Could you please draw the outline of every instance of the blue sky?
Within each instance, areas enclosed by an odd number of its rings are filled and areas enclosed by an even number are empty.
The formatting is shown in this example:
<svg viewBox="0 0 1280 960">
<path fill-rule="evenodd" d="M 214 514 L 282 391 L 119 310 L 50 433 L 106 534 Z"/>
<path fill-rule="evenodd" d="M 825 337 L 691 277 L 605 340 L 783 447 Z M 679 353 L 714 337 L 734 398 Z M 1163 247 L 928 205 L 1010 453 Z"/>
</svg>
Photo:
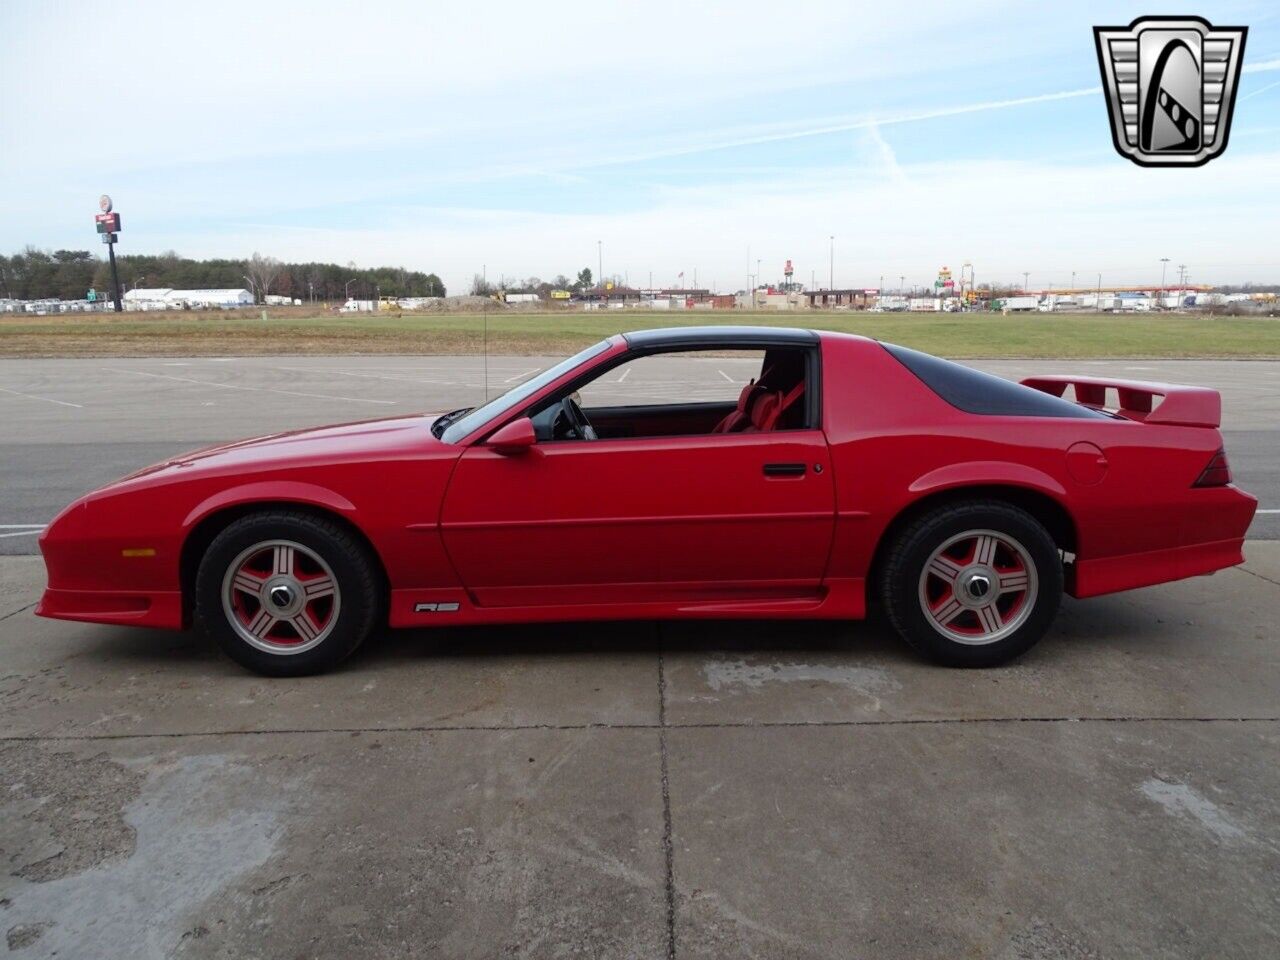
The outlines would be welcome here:
<svg viewBox="0 0 1280 960">
<path fill-rule="evenodd" d="M 802 280 L 826 281 L 831 234 L 835 234 L 836 285 L 924 283 L 942 266 L 972 261 L 979 279 L 1065 285 L 1073 273 L 1111 283 L 1153 283 L 1164 255 L 1202 282 L 1280 281 L 1280 9 L 1274 4 L 1204 4 L 1192 10 L 1117 3 L 675 3 L 270 3 L 17 3 L 0 5 L 0 80 L 6 93 L 0 120 L 0 249 L 92 246 L 96 196 L 109 191 L 126 220 L 120 249 L 205 256 L 271 255 L 434 270 L 457 292 L 477 273 L 551 277 L 597 264 L 597 241 L 603 241 L 605 272 L 637 283 L 693 281 L 735 290 L 760 259 L 764 279 L 777 279 L 788 257 Z M 1116 155 L 1110 141 L 1090 27 L 1152 14 L 1190 13 L 1251 28 L 1230 146 L 1225 156 L 1195 170 L 1142 170 Z"/>
</svg>

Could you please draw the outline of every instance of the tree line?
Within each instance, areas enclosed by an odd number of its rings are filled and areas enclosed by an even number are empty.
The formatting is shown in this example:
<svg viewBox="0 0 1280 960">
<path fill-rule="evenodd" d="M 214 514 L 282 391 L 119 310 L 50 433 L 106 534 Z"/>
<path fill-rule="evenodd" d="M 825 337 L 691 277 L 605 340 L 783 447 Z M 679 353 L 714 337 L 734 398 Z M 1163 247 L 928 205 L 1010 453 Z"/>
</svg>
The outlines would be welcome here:
<svg viewBox="0 0 1280 960">
<path fill-rule="evenodd" d="M 413 297 L 445 296 L 445 286 L 436 274 L 391 267 L 359 269 L 352 265 L 314 262 L 290 263 L 256 253 L 246 259 L 190 259 L 171 251 L 159 255 L 133 254 L 116 256 L 122 293 L 133 288 L 213 289 L 240 288 L 251 289 L 260 301 L 265 295 L 279 295 L 307 301 L 345 300 L 348 296 L 364 299 L 376 296 Z M 0 298 L 27 300 L 54 298 L 69 300 L 84 299 L 90 288 L 107 297 L 112 286 L 108 261 L 84 250 L 42 250 L 30 247 L 11 256 L 0 255 Z"/>
</svg>

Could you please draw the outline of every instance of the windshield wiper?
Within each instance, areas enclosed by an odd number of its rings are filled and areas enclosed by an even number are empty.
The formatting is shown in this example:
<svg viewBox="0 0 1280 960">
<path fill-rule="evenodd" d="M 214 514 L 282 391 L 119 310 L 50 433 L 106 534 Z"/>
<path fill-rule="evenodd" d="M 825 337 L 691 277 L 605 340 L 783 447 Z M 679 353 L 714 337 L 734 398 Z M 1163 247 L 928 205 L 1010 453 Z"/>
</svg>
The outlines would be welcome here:
<svg viewBox="0 0 1280 960">
<path fill-rule="evenodd" d="M 471 411 L 474 407 L 464 407 L 446 413 L 437 418 L 431 425 L 431 431 L 436 438 L 440 438 L 445 430 L 454 422 Z"/>
</svg>

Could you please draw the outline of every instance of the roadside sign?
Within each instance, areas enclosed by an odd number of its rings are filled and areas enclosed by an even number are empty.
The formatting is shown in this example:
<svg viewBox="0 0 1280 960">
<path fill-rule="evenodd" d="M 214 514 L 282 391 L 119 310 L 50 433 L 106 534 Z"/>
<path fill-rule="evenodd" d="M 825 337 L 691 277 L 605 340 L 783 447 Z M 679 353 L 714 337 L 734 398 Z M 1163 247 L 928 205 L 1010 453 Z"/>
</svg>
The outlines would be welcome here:
<svg viewBox="0 0 1280 960">
<path fill-rule="evenodd" d="M 95 215 L 96 227 L 102 242 L 107 245 L 111 272 L 111 298 L 114 302 L 114 309 L 118 313 L 123 311 L 120 293 L 120 286 L 114 246 L 118 239 L 117 234 L 121 227 L 120 214 L 113 212 L 113 204 L 110 196 L 104 193 L 99 198 L 100 213 Z M 89 289 L 87 300 L 96 300 L 97 296 L 95 290 Z"/>
</svg>

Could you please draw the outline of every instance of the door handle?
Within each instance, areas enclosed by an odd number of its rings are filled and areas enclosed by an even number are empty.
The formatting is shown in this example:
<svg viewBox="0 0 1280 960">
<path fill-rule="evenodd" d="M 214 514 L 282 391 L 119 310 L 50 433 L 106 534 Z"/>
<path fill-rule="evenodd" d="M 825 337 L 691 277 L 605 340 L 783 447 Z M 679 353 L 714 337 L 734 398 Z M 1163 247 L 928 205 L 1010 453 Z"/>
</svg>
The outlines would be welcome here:
<svg viewBox="0 0 1280 960">
<path fill-rule="evenodd" d="M 786 463 L 766 463 L 763 467 L 763 472 L 766 477 L 800 477 L 806 473 L 806 464 L 802 462 L 788 462 Z"/>
</svg>

